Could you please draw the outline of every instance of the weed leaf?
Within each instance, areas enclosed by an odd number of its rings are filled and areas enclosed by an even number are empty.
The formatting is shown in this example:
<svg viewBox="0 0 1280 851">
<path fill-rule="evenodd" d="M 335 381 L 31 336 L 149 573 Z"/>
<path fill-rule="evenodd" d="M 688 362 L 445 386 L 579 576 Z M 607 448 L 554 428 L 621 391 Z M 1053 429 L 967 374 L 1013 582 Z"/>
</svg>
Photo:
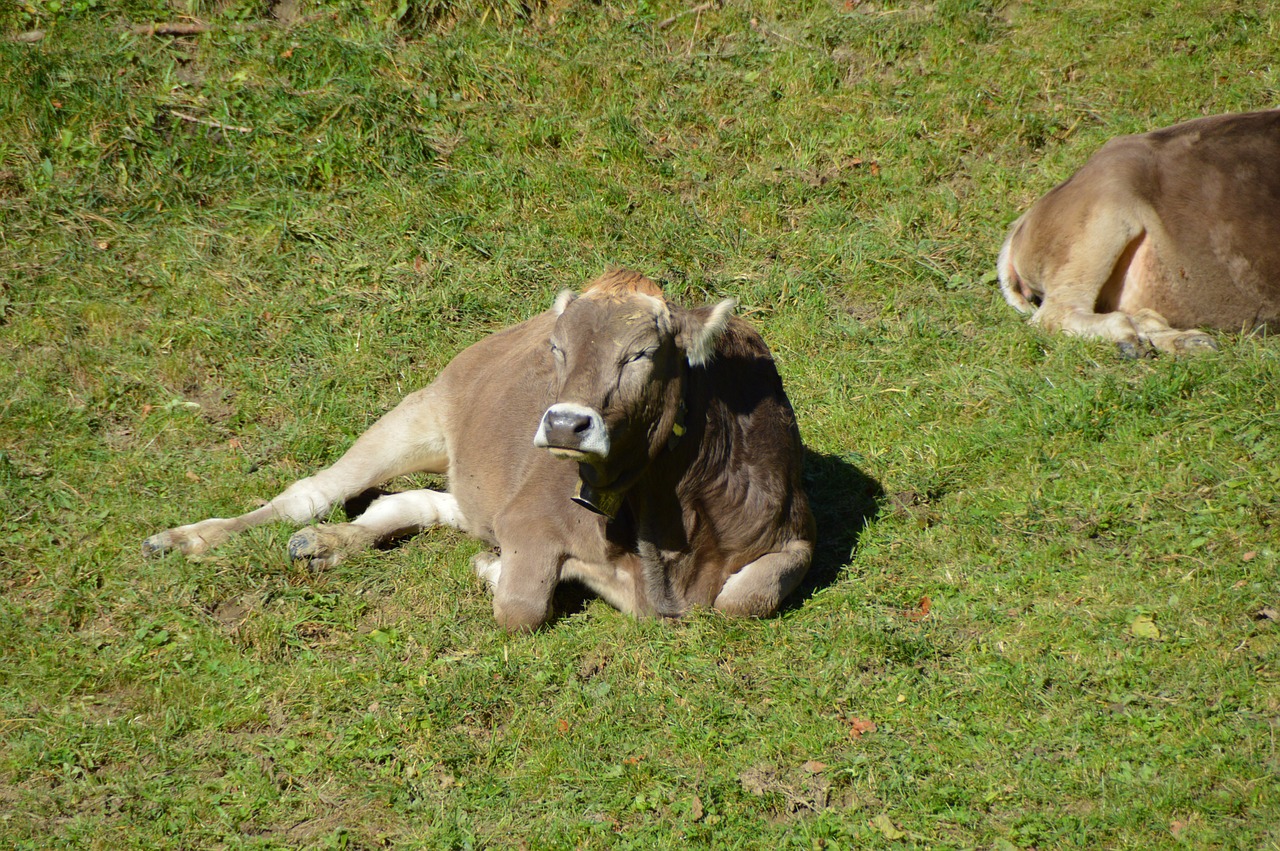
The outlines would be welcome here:
<svg viewBox="0 0 1280 851">
<path fill-rule="evenodd" d="M 1141 614 L 1134 618 L 1129 627 L 1130 633 L 1136 637 L 1154 640 L 1160 640 L 1162 636 L 1161 632 L 1154 622 L 1154 616 L 1147 614 Z"/>
</svg>

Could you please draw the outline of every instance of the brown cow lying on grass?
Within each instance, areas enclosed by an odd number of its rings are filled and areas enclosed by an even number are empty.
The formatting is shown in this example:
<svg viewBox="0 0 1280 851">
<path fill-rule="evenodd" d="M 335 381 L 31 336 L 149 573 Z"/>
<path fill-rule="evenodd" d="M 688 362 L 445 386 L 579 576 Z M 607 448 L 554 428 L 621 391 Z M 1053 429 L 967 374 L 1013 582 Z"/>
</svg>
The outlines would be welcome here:
<svg viewBox="0 0 1280 851">
<path fill-rule="evenodd" d="M 1105 144 L 1075 175 L 1046 194 L 1012 225 L 997 262 L 1001 288 L 1008 303 L 1048 330 L 1114 340 L 1130 357 L 1142 354 L 1149 346 L 1174 353 L 1216 349 L 1215 341 L 1197 327 L 1248 332 L 1280 323 L 1280 110 L 1203 118 L 1144 134 L 1118 137 Z"/>
<path fill-rule="evenodd" d="M 422 471 L 448 473 L 449 491 L 416 490 L 382 496 L 353 522 L 303 528 L 289 542 L 290 556 L 323 567 L 376 543 L 442 523 L 458 527 L 499 546 L 501 555 L 477 557 L 475 570 L 492 586 L 495 617 L 507 629 L 531 629 L 549 620 L 554 587 L 563 580 L 577 580 L 620 610 L 637 615 L 678 616 L 697 605 L 741 616 L 769 616 L 805 575 L 813 552 L 814 524 L 801 481 L 802 447 L 796 421 L 768 348 L 757 332 L 732 315 L 733 302 L 688 310 L 666 301 L 657 284 L 634 272 L 614 271 L 601 276 L 580 296 L 564 291 L 549 311 L 478 342 L 459 354 L 428 387 L 410 395 L 372 426 L 334 465 L 291 486 L 265 506 L 232 519 L 211 519 L 159 533 L 144 541 L 144 553 L 200 553 L 234 533 L 275 519 L 303 523 L 325 515 L 334 505 L 399 475 Z"/>
</svg>

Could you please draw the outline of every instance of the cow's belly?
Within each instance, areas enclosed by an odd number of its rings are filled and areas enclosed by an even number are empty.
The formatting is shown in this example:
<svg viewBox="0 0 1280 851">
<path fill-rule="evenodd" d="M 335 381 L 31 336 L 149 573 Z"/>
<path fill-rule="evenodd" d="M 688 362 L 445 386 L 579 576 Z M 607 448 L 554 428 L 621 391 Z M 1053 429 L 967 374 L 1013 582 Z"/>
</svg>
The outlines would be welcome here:
<svg viewBox="0 0 1280 851">
<path fill-rule="evenodd" d="M 1231 249 L 1224 238 L 1219 237 L 1217 246 L 1200 244 L 1184 248 L 1177 246 L 1168 235 L 1150 233 L 1134 251 L 1126 270 L 1117 309 L 1128 314 L 1146 308 L 1158 312 L 1175 328 L 1212 327 L 1229 331 L 1237 331 L 1280 319 L 1280 283 L 1271 284 L 1257 259 Z"/>
</svg>

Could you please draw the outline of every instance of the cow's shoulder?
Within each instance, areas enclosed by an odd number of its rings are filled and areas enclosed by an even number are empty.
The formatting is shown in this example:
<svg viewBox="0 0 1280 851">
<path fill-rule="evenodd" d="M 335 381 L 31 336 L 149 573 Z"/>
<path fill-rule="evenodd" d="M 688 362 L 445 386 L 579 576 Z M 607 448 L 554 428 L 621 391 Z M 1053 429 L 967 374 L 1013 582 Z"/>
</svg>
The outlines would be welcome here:
<svg viewBox="0 0 1280 851">
<path fill-rule="evenodd" d="M 768 458 L 790 457 L 798 444 L 794 414 L 772 353 L 759 332 L 745 321 L 734 317 L 717 342 L 715 356 L 702 368 L 704 381 L 693 382 L 705 395 L 703 402 L 710 409 L 711 419 L 721 421 L 727 429 L 723 434 L 733 433 L 742 444 L 727 448 L 732 455 L 738 455 L 754 464 Z"/>
</svg>

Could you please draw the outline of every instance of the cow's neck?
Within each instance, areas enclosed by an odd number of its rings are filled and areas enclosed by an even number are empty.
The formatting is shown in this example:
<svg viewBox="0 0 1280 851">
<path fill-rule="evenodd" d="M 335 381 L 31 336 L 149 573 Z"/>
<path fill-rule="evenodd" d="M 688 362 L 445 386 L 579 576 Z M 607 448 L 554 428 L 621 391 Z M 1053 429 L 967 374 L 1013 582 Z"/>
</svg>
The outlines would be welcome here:
<svg viewBox="0 0 1280 851">
<path fill-rule="evenodd" d="M 645 475 L 643 470 L 634 476 L 629 476 L 607 488 L 599 488 L 591 484 L 584 468 L 580 465 L 578 483 L 572 500 L 576 503 L 611 520 L 616 518 L 628 492 Z M 682 398 L 679 403 L 676 416 L 666 443 L 666 451 L 670 452 L 676 449 L 686 432 L 686 424 L 687 408 Z"/>
<path fill-rule="evenodd" d="M 677 564 L 690 550 L 684 509 L 677 495 L 679 484 L 685 474 L 696 446 L 703 437 L 703 429 L 694 413 L 695 433 L 686 440 L 688 410 L 682 399 L 669 437 L 661 453 L 667 462 L 653 465 L 626 494 L 634 531 L 635 551 L 641 562 L 641 581 L 646 599 L 657 617 L 681 618 L 686 608 Z"/>
</svg>

